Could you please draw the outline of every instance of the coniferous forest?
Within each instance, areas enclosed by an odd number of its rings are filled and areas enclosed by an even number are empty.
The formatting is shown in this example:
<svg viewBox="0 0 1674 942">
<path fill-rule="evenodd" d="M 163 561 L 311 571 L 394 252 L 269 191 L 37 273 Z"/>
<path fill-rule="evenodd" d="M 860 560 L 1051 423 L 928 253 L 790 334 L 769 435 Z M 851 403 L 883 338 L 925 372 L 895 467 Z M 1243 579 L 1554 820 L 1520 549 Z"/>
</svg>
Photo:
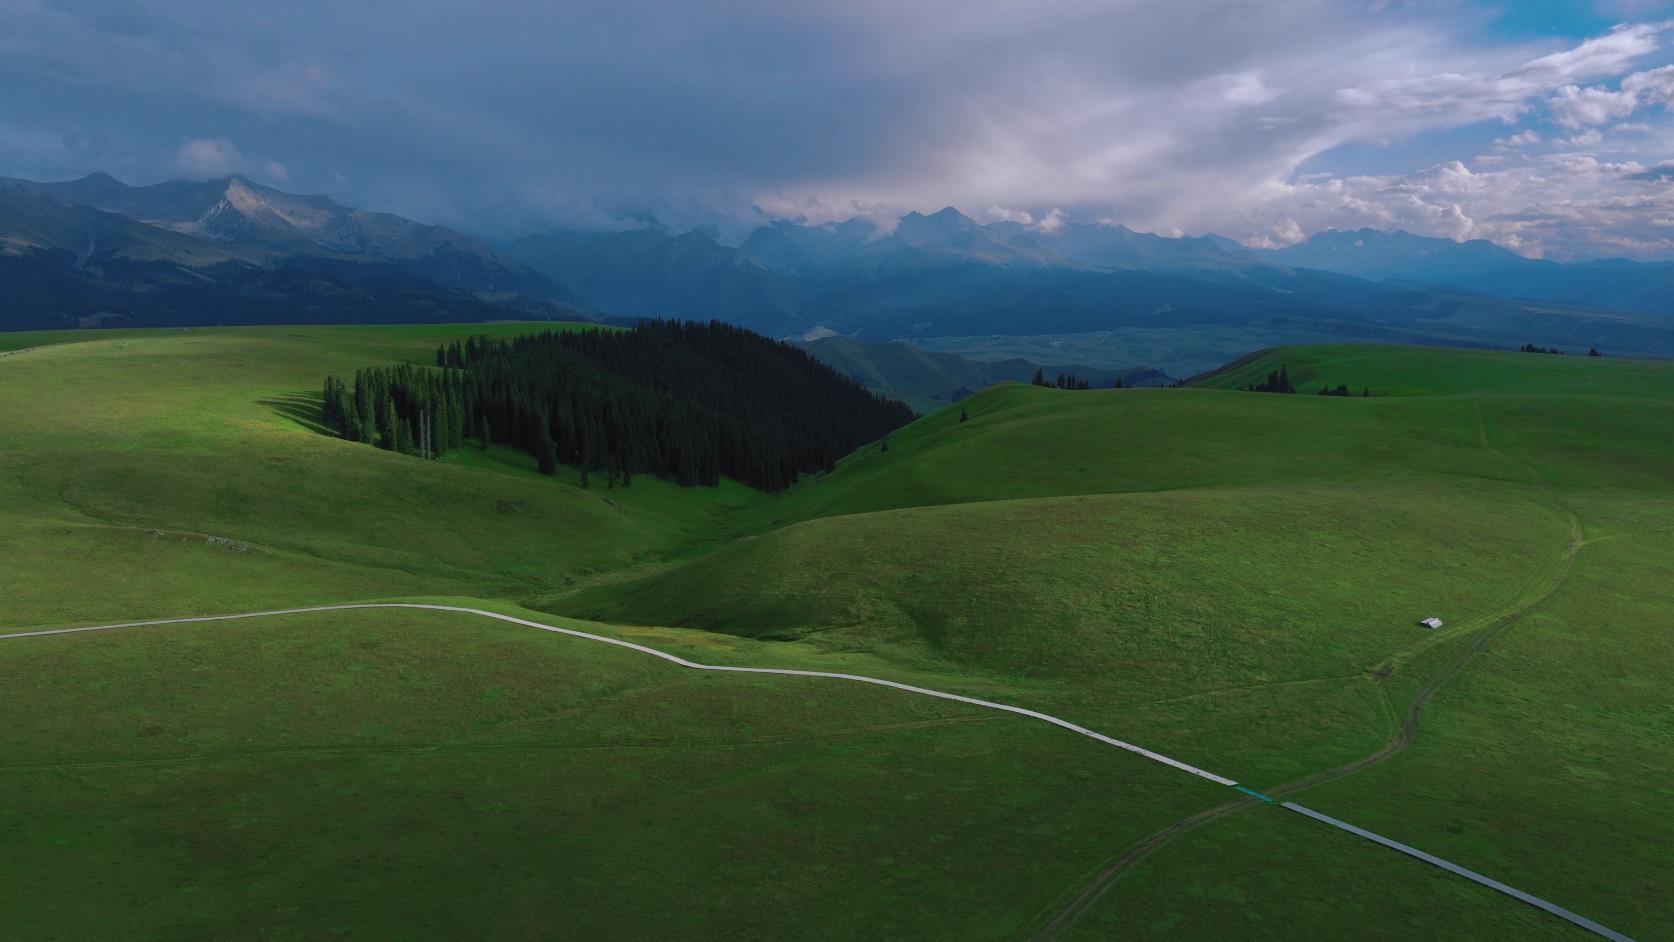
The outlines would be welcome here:
<svg viewBox="0 0 1674 942">
<path fill-rule="evenodd" d="M 439 347 L 436 368 L 401 365 L 357 370 L 352 382 L 329 376 L 324 382 L 323 422 L 345 438 L 430 459 L 457 447 L 504 443 L 533 454 L 542 473 L 555 474 L 561 462 L 579 467 L 584 484 L 594 473 L 610 484 L 629 486 L 634 474 L 649 473 L 689 486 L 714 485 L 725 475 L 769 492 L 786 488 L 802 473 L 825 470 L 860 444 L 880 438 L 914 418 L 906 405 L 872 394 L 794 346 L 719 322 L 645 321 L 634 330 L 549 332 L 502 340 L 480 337 Z"/>
</svg>

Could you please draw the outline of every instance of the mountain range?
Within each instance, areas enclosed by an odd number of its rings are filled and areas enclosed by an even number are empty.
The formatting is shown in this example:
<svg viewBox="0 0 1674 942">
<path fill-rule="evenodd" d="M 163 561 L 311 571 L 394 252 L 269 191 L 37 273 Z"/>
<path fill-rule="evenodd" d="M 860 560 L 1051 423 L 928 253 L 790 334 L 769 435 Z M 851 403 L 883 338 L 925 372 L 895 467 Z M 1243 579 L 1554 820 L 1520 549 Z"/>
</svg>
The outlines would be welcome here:
<svg viewBox="0 0 1674 942">
<path fill-rule="evenodd" d="M 1486 240 L 1455 241 L 1414 235 L 1406 232 L 1362 229 L 1351 231 L 1325 230 L 1298 244 L 1282 249 L 1254 253 L 1257 257 L 1282 265 L 1325 270 L 1376 281 L 1449 286 L 1496 297 L 1534 299 L 1580 304 L 1624 312 L 1663 315 L 1674 314 L 1674 262 L 1637 262 L 1619 258 L 1567 263 L 1528 258 Z"/>
<path fill-rule="evenodd" d="M 52 327 L 84 325 L 483 320 L 522 316 L 553 317 L 572 313 L 577 300 L 553 280 L 451 229 L 342 206 L 322 196 L 297 196 L 262 186 L 241 176 L 131 187 L 101 173 L 55 184 L 0 177 L 0 279 L 8 288 L 0 305 L 0 327 Z"/>
<path fill-rule="evenodd" d="M 863 220 L 813 226 L 781 221 L 755 229 L 739 245 L 727 245 L 702 230 L 678 232 L 652 225 L 616 232 L 555 231 L 500 244 L 500 251 L 570 287 L 594 307 L 620 315 L 722 318 L 783 337 L 837 333 L 868 343 L 928 338 L 1080 333 L 1118 328 L 1259 328 L 1322 339 L 1365 339 L 1502 346 L 1541 336 L 1541 343 L 1585 349 L 1598 344 L 1644 354 L 1674 355 L 1674 306 L 1659 288 L 1669 276 L 1669 266 L 1615 261 L 1570 265 L 1530 260 L 1488 243 L 1458 243 L 1397 233 L 1324 233 L 1283 251 L 1254 250 L 1219 236 L 1167 238 L 1115 225 L 980 223 L 950 207 L 933 214 L 909 213 L 888 233 Z M 1596 290 L 1601 271 L 1626 273 L 1607 291 Z M 1542 280 L 1519 277 L 1529 271 L 1544 273 Z"/>
<path fill-rule="evenodd" d="M 341 205 L 326 197 L 291 195 L 239 176 L 134 187 L 98 173 L 54 184 L 0 177 L 0 328 L 287 322 L 412 322 L 598 316 L 722 319 L 780 337 L 846 336 L 864 344 L 932 338 L 1064 335 L 1126 329 L 1262 334 L 1309 338 L 1514 346 L 1524 343 L 1674 356 L 1674 265 L 1610 260 L 1573 264 L 1528 259 L 1490 243 L 1434 239 L 1398 232 L 1328 230 L 1289 248 L 1256 251 L 1219 236 L 1169 238 L 1108 224 L 978 222 L 954 209 L 904 215 L 887 232 L 864 219 L 821 225 L 773 221 L 731 245 L 702 230 L 679 232 L 652 223 L 621 231 L 553 231 L 490 245 L 448 228 Z"/>
</svg>

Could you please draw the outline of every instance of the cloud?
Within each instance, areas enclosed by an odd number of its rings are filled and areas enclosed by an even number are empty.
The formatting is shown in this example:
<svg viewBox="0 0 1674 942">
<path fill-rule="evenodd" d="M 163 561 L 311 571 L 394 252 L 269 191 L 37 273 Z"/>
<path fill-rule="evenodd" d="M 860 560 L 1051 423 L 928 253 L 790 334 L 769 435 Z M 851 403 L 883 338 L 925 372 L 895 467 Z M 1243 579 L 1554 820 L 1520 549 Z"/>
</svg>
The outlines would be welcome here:
<svg viewBox="0 0 1674 942">
<path fill-rule="evenodd" d="M 1501 149 L 1511 149 L 1520 148 L 1539 143 L 1542 139 L 1541 135 L 1533 129 L 1527 129 L 1504 138 L 1499 138 L 1494 141 L 1495 147 Z"/>
<path fill-rule="evenodd" d="M 1577 129 L 1586 125 L 1595 125 L 1632 114 L 1639 106 L 1638 96 L 1629 91 L 1613 91 L 1599 87 L 1582 89 L 1573 84 L 1559 88 L 1548 104 L 1554 122 L 1566 128 Z"/>
<path fill-rule="evenodd" d="M 1027 226 L 1034 224 L 1034 218 L 1032 214 L 1026 211 L 1010 209 L 997 206 L 993 206 L 988 209 L 986 214 L 988 219 L 995 221 L 1013 222 Z"/>
<path fill-rule="evenodd" d="M 1264 247 L 1281 247 L 1301 242 L 1306 238 L 1306 234 L 1295 220 L 1287 218 L 1272 226 L 1266 235 L 1258 240 L 1258 244 Z"/>
<path fill-rule="evenodd" d="M 1674 164 L 1664 164 L 1662 165 L 1630 174 L 1630 179 L 1657 182 L 1667 182 L 1674 181 Z"/>
<path fill-rule="evenodd" d="M 176 157 L 176 162 L 180 170 L 189 176 L 203 178 L 226 176 L 243 166 L 244 160 L 235 143 L 225 138 L 194 138 L 182 143 Z"/>
<path fill-rule="evenodd" d="M 1674 66 L 1665 66 L 1635 73 L 1624 78 L 1621 83 L 1621 89 L 1647 104 L 1661 105 L 1667 107 L 1674 103 Z"/>
<path fill-rule="evenodd" d="M 1454 161 L 1407 174 L 1336 177 L 1282 185 L 1269 194 L 1269 206 L 1252 214 L 1252 222 L 1236 234 L 1251 246 L 1272 246 L 1294 224 L 1306 232 L 1324 229 L 1394 228 L 1457 239 L 1488 239 L 1534 257 L 1583 258 L 1610 255 L 1664 257 L 1674 252 L 1674 234 L 1656 220 L 1674 217 L 1674 164 L 1651 167 L 1632 161 L 1603 161 L 1587 154 L 1554 154 L 1531 164 L 1476 171 Z M 1264 214 L 1278 222 L 1258 223 Z"/>
<path fill-rule="evenodd" d="M 13 88 L 5 121 L 32 134 L 0 134 L 0 175 L 20 169 L 63 177 L 112 168 L 133 180 L 237 172 L 349 202 L 500 235 L 559 225 L 624 226 L 651 215 L 674 227 L 715 223 L 731 234 L 774 217 L 821 221 L 865 216 L 887 227 L 901 212 L 955 206 L 1021 221 L 1118 219 L 1143 231 L 1219 231 L 1275 240 L 1335 219 L 1394 220 L 1428 233 L 1490 232 L 1575 252 L 1597 227 L 1520 232 L 1494 219 L 1589 195 L 1609 172 L 1569 173 L 1534 160 L 1540 134 L 1613 163 L 1654 164 L 1674 147 L 1667 106 L 1674 93 L 1665 23 L 1637 22 L 1574 39 L 1498 37 L 1456 3 L 1347 4 L 1331 0 L 1126 0 L 942 1 L 785 4 L 730 0 L 674 5 L 648 0 L 575 0 L 561 5 L 455 4 L 432 0 L 295 1 L 283 11 L 213 0 L 0 0 L 0 87 Z M 1436 173 L 1470 155 L 1469 197 L 1433 199 Z M 59 125 L 89 129 L 72 149 L 49 144 Z M 1633 136 L 1608 127 L 1627 117 L 1649 129 Z"/>
<path fill-rule="evenodd" d="M 1223 77 L 1225 82 L 1222 93 L 1226 101 L 1235 105 L 1252 106 L 1264 104 L 1282 95 L 1282 90 L 1270 87 L 1263 81 L 1262 72 L 1258 68 Z"/>
<path fill-rule="evenodd" d="M 176 152 L 175 164 L 179 171 L 188 177 L 202 179 L 222 177 L 237 173 L 251 173 L 273 183 L 283 183 L 289 180 L 289 172 L 284 165 L 275 160 L 247 158 L 233 141 L 224 137 L 187 139 Z"/>
</svg>

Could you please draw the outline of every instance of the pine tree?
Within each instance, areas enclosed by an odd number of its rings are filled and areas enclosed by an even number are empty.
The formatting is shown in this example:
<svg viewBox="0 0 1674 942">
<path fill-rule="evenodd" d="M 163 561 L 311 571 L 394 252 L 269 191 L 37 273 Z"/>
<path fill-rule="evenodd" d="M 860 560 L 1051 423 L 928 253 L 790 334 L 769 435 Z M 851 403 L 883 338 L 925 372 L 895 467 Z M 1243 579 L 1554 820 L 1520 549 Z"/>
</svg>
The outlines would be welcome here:
<svg viewBox="0 0 1674 942">
<path fill-rule="evenodd" d="M 967 422 L 969 418 L 967 410 L 962 406 L 958 421 L 961 423 Z"/>
<path fill-rule="evenodd" d="M 394 432 L 392 443 L 393 450 L 403 453 L 411 453 L 414 449 L 411 430 L 407 422 L 403 419 L 396 419 L 393 424 Z"/>
<path fill-rule="evenodd" d="M 550 476 L 556 474 L 558 463 L 555 443 L 548 423 L 543 419 L 536 419 L 535 452 L 538 462 L 539 473 Z"/>
<path fill-rule="evenodd" d="M 397 423 L 393 400 L 387 394 L 379 398 L 378 416 L 377 423 L 378 447 L 388 450 L 397 450 L 396 431 Z"/>
<path fill-rule="evenodd" d="M 1595 347 L 1591 347 L 1588 352 L 1587 356 L 1592 357 L 1602 357 L 1601 352 Z"/>
<path fill-rule="evenodd" d="M 889 442 L 887 438 L 886 438 L 881 441 L 881 453 L 887 453 L 889 450 Z"/>
</svg>

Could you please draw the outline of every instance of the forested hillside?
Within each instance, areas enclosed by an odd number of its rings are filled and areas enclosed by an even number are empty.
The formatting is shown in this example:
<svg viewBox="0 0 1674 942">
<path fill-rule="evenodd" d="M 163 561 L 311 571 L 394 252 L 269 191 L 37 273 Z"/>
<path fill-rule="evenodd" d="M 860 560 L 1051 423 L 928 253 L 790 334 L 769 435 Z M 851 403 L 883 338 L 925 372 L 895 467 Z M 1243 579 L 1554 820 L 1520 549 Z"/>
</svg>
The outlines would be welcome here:
<svg viewBox="0 0 1674 942">
<path fill-rule="evenodd" d="M 604 472 L 607 483 L 629 485 L 635 473 L 651 473 L 689 486 L 717 484 L 723 475 L 771 492 L 791 485 L 800 474 L 829 469 L 838 458 L 912 420 L 907 406 L 870 393 L 794 346 L 719 322 L 649 321 L 630 331 L 547 332 L 506 341 L 479 337 L 437 348 L 437 370 L 406 365 L 358 370 L 351 383 L 332 376 L 324 381 L 322 419 L 343 437 L 430 459 L 474 439 L 479 447 L 498 441 L 534 454 L 543 473 L 554 474 L 561 462 L 578 466 L 585 482 L 589 472 Z"/>
</svg>

